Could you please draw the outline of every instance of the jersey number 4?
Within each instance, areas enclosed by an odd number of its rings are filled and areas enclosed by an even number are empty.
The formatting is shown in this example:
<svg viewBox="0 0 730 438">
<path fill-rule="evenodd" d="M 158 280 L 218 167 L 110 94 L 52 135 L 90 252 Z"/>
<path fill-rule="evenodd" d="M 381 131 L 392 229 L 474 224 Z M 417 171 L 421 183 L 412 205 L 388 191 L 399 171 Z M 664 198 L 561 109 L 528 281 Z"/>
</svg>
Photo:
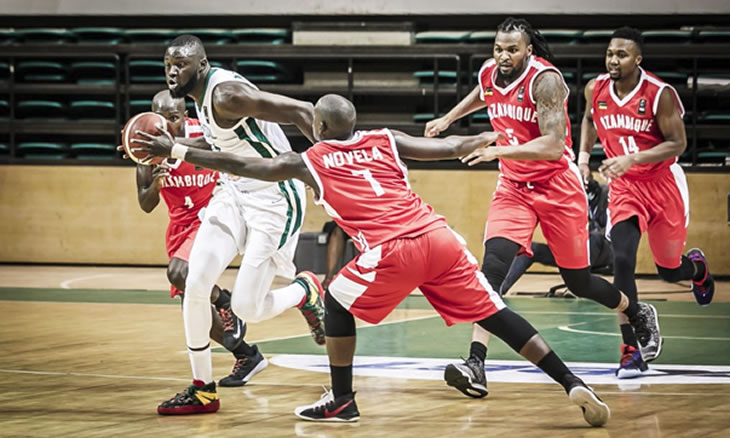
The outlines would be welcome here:
<svg viewBox="0 0 730 438">
<path fill-rule="evenodd" d="M 627 155 L 640 152 L 638 146 L 633 136 L 628 136 L 626 137 L 619 137 L 619 141 L 624 151 L 625 155 Z"/>
<path fill-rule="evenodd" d="M 192 209 L 194 206 L 193 202 L 190 196 L 185 196 L 184 201 L 184 206 L 189 209 Z"/>
<path fill-rule="evenodd" d="M 369 169 L 364 170 L 352 171 L 353 176 L 360 176 L 366 179 L 370 184 L 374 192 L 378 197 L 382 196 L 385 192 L 380 184 L 373 176 Z"/>
</svg>

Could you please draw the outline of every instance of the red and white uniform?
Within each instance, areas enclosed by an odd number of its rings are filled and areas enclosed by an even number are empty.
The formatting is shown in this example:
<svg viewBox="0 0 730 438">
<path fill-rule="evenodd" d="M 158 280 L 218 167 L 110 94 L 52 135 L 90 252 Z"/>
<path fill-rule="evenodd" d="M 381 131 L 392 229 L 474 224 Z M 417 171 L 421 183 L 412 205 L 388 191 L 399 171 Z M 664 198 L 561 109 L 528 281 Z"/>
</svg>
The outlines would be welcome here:
<svg viewBox="0 0 730 438">
<path fill-rule="evenodd" d="M 478 321 L 505 307 L 500 298 L 489 286 L 474 258 L 467 250 L 462 239 L 448 228 L 445 220 L 411 190 L 407 177 L 407 169 L 400 159 L 393 136 L 388 129 L 370 131 L 359 131 L 348 141 L 321 141 L 301 155 L 317 185 L 318 197 L 316 201 L 354 241 L 361 254 L 344 267 L 330 285 L 329 291 L 335 299 L 357 317 L 373 324 L 380 322 L 409 294 L 418 287 L 448 324 Z"/>
<path fill-rule="evenodd" d="M 677 156 L 660 162 L 634 165 L 623 175 L 609 184 L 610 190 L 608 211 L 611 226 L 637 215 L 641 232 L 648 231 L 649 241 L 656 264 L 669 270 L 681 265 L 681 257 L 686 238 L 689 215 L 688 192 L 686 178 L 680 166 L 676 164 Z M 595 81 L 592 102 L 592 117 L 601 143 L 608 158 L 635 153 L 650 149 L 663 142 L 664 138 L 656 121 L 656 114 L 662 92 L 667 88 L 674 98 L 681 118 L 684 114 L 684 109 L 675 88 L 646 71 L 640 68 L 640 79 L 636 87 L 622 99 L 616 95 L 613 82 L 608 74 L 599 75 Z"/>
<path fill-rule="evenodd" d="M 169 169 L 169 174 L 163 181 L 160 194 L 167 204 L 170 221 L 166 233 L 166 248 L 169 259 L 178 258 L 187 261 L 197 232 L 201 222 L 199 218 L 200 210 L 206 206 L 211 198 L 218 176 L 217 172 L 209 169 L 197 168 L 192 164 L 178 160 L 169 159 L 160 164 Z M 185 118 L 185 138 L 192 138 L 202 136 L 203 132 L 198 119 Z M 171 296 L 183 293 L 171 285 Z"/>
<path fill-rule="evenodd" d="M 490 208 L 485 229 L 485 241 L 495 237 L 502 237 L 519 244 L 522 252 L 531 256 L 531 241 L 534 230 L 539 222 L 549 247 L 555 256 L 558 266 L 570 269 L 579 269 L 589 266 L 587 198 L 577 168 L 573 163 L 572 141 L 570 135 L 570 122 L 566 126 L 565 145 L 562 157 L 557 160 L 500 160 L 500 177 Z M 546 71 L 561 72 L 541 57 L 531 56 L 524 71 L 519 77 L 504 88 L 497 85 L 498 65 L 494 59 L 488 60 L 482 67 L 479 73 L 480 98 L 486 103 L 490 122 L 494 130 L 504 134 L 504 138 L 498 142 L 496 147 L 517 147 L 541 136 L 533 88 L 536 77 Z M 566 121 L 568 121 L 567 94 L 564 107 Z M 566 91 L 568 87 L 563 80 Z"/>
</svg>

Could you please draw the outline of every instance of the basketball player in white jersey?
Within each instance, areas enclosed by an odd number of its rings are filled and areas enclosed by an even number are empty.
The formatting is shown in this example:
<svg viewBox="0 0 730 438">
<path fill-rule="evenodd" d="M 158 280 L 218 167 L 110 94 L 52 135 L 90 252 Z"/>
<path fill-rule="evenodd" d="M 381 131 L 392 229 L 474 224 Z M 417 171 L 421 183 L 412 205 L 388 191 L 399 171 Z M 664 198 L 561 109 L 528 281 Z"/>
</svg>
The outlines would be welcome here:
<svg viewBox="0 0 730 438">
<path fill-rule="evenodd" d="M 243 259 L 231 294 L 231 308 L 237 317 L 248 322 L 267 320 L 292 307 L 298 307 L 307 320 L 313 337 L 318 344 L 324 345 L 322 287 L 314 273 L 303 272 L 296 276 L 293 260 L 306 203 L 303 184 L 295 179 L 274 183 L 220 174 L 221 183 L 203 214 L 202 222 L 190 254 L 183 312 L 186 338 L 193 374 L 193 385 L 157 407 L 160 414 L 191 414 L 217 411 L 220 404 L 213 379 L 208 335 L 211 324 L 209 297 L 212 287 L 237 254 L 242 253 Z M 241 156 L 270 158 L 293 150 L 278 123 L 295 124 L 309 140 L 313 140 L 312 129 L 313 104 L 261 91 L 247 79 L 234 72 L 209 66 L 201 40 L 191 35 L 183 35 L 174 39 L 166 51 L 164 59 L 167 84 L 173 97 L 189 96 L 195 101 L 198 117 L 203 127 L 204 137 L 193 139 L 148 136 L 149 141 L 140 141 L 141 145 L 160 142 L 228 152 Z M 290 285 L 274 291 L 270 290 L 275 274 L 294 280 Z"/>
</svg>

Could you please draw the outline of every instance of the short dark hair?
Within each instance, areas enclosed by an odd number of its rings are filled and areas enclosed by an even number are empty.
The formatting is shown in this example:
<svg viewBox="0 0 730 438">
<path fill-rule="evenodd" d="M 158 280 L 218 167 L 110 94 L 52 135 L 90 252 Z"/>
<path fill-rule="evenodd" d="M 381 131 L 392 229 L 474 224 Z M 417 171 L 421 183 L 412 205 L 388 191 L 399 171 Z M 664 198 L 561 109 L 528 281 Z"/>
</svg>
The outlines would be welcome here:
<svg viewBox="0 0 730 438">
<path fill-rule="evenodd" d="M 629 40 L 634 41 L 638 48 L 641 54 L 643 51 L 643 37 L 641 33 L 638 29 L 626 26 L 624 26 L 614 31 L 611 38 L 617 38 Z"/>
<path fill-rule="evenodd" d="M 508 17 L 501 23 L 499 25 L 497 29 L 498 32 L 509 32 L 518 31 L 524 33 L 528 38 L 528 44 L 533 45 L 533 50 L 536 55 L 550 61 L 553 57 L 552 53 L 545 38 L 537 29 L 533 28 L 527 20 L 523 19 L 519 19 L 512 17 Z"/>
<path fill-rule="evenodd" d="M 189 34 L 184 34 L 177 37 L 170 43 L 168 47 L 190 47 L 201 53 L 205 55 L 204 47 L 202 41 L 197 37 L 193 35 Z"/>
</svg>

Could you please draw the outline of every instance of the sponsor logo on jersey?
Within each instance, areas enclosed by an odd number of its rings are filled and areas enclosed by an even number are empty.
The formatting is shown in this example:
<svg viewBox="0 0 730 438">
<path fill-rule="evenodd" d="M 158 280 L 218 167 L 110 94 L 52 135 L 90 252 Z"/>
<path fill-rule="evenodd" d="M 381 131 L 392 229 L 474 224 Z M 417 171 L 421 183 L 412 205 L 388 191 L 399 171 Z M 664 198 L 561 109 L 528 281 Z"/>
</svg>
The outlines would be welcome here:
<svg viewBox="0 0 730 438">
<path fill-rule="evenodd" d="M 491 96 L 493 95 L 493 91 L 492 87 L 487 87 L 484 93 L 486 97 L 487 96 Z"/>
<path fill-rule="evenodd" d="M 647 102 L 645 98 L 644 100 L 643 98 L 639 101 L 638 110 L 638 114 L 643 115 L 646 113 L 646 106 Z"/>
<path fill-rule="evenodd" d="M 608 130 L 615 129 L 620 129 L 633 131 L 638 133 L 645 132 L 650 132 L 654 123 L 653 119 L 643 119 L 621 114 L 611 114 L 609 115 L 599 117 L 600 122 L 604 129 Z"/>
<path fill-rule="evenodd" d="M 617 379 L 615 375 L 616 363 L 607 363 L 572 362 L 567 364 L 571 370 L 588 384 L 640 385 L 645 384 L 730 384 L 730 366 L 676 365 L 652 364 L 649 371 L 639 379 L 628 382 Z M 406 379 L 442 380 L 445 366 L 450 363 L 458 362 L 458 359 L 450 359 L 362 356 L 355 356 L 353 369 L 354 375 Z M 485 365 L 489 382 L 527 383 L 553 383 L 551 379 L 539 369 L 526 361 L 500 360 L 488 360 Z M 315 372 L 330 373 L 327 355 L 284 355 L 275 355 L 270 361 L 278 366 Z"/>
<path fill-rule="evenodd" d="M 493 120 L 499 118 L 508 118 L 522 122 L 537 123 L 537 112 L 533 108 L 505 103 L 494 103 L 487 106 L 489 118 Z"/>
<path fill-rule="evenodd" d="M 343 151 L 337 151 L 323 155 L 323 160 L 325 168 L 340 167 L 348 164 L 359 163 L 365 163 L 377 160 L 382 160 L 383 156 L 377 147 L 372 147 L 369 153 L 367 149 L 358 149 Z"/>
<path fill-rule="evenodd" d="M 598 104 L 598 109 L 601 110 L 606 110 L 607 108 L 607 102 L 605 101 L 599 101 Z"/>
<path fill-rule="evenodd" d="M 517 100 L 519 102 L 523 102 L 524 98 L 524 94 L 525 88 L 524 86 L 521 86 L 518 91 Z"/>
</svg>

